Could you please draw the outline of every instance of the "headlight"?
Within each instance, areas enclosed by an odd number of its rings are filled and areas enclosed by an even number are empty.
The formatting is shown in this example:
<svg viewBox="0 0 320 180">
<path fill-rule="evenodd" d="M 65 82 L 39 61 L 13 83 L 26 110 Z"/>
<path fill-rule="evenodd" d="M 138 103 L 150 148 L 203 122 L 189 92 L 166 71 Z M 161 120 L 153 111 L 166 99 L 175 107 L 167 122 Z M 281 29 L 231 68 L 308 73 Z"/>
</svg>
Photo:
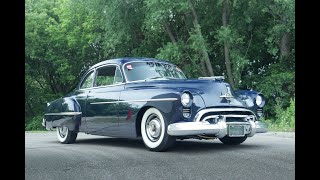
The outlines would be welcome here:
<svg viewBox="0 0 320 180">
<path fill-rule="evenodd" d="M 265 102 L 264 98 L 260 95 L 257 95 L 256 98 L 255 103 L 256 101 L 256 103 L 259 107 L 263 107 L 265 103 Z"/>
<path fill-rule="evenodd" d="M 181 96 L 181 102 L 183 106 L 188 107 L 192 104 L 192 99 L 190 94 L 185 92 L 185 94 L 184 92 Z"/>
</svg>

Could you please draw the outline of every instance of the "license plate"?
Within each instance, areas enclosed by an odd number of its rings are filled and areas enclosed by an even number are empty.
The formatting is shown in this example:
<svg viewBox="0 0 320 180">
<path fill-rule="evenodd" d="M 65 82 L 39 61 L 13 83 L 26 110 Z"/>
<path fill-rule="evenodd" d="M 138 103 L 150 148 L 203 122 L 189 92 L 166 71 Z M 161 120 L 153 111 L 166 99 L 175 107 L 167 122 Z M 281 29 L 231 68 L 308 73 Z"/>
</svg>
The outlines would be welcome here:
<svg viewBox="0 0 320 180">
<path fill-rule="evenodd" d="M 228 135 L 231 137 L 243 137 L 245 134 L 245 129 L 243 125 L 229 125 L 228 128 Z"/>
</svg>

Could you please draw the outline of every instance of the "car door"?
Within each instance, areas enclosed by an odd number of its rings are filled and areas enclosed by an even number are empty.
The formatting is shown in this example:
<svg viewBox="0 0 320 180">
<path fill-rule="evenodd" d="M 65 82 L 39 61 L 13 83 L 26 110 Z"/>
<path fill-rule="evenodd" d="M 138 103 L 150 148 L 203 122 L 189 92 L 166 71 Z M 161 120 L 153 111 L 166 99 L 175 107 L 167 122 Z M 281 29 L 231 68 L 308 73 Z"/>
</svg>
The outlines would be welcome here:
<svg viewBox="0 0 320 180">
<path fill-rule="evenodd" d="M 81 109 L 82 114 L 81 119 L 79 130 L 79 131 L 86 132 L 87 132 L 87 125 L 85 120 L 86 116 L 86 109 L 87 99 L 88 95 L 92 88 L 94 80 L 94 70 L 92 70 L 85 74 L 84 77 L 81 82 L 78 89 L 75 92 L 75 98 L 79 104 Z"/>
<path fill-rule="evenodd" d="M 96 73 L 95 77 L 94 86 L 88 93 L 87 101 L 86 106 L 86 123 L 90 134 L 109 135 L 117 135 L 119 130 L 119 121 L 118 104 L 120 93 L 124 88 L 122 75 L 118 66 L 116 65 L 107 65 L 96 68 Z"/>
</svg>

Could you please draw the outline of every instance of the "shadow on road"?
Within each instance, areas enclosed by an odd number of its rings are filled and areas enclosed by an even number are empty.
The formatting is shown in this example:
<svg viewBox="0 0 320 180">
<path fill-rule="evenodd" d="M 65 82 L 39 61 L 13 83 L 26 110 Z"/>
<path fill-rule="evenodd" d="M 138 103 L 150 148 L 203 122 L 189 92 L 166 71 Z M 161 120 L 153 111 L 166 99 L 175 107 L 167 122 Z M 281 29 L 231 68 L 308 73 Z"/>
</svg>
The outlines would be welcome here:
<svg viewBox="0 0 320 180">
<path fill-rule="evenodd" d="M 76 140 L 75 144 L 82 144 L 82 145 L 86 144 L 91 145 L 108 146 L 112 146 L 116 147 L 116 146 L 120 147 L 124 147 L 141 149 L 145 148 L 145 147 L 142 140 L 138 139 L 117 138 L 111 138 L 107 137 L 109 138 L 90 139 L 86 139 Z"/>
<path fill-rule="evenodd" d="M 251 149 L 264 148 L 260 145 L 253 145 L 244 143 L 240 145 L 226 145 L 219 142 L 221 141 L 217 140 L 210 140 L 208 141 L 204 140 L 198 141 L 178 141 L 176 142 L 174 147 L 172 147 L 170 151 L 189 152 L 193 152 L 198 151 L 196 152 L 205 151 L 209 151 L 213 152 L 218 151 L 230 151 L 242 149 Z"/>
<path fill-rule="evenodd" d="M 230 151 L 242 149 L 257 149 L 264 148 L 264 146 L 262 145 L 258 145 L 246 144 L 246 142 L 240 145 L 234 145 L 234 146 L 222 144 L 219 140 L 208 140 L 210 141 L 202 140 L 198 140 L 194 141 L 186 140 L 180 141 L 182 140 L 177 140 L 174 146 L 167 151 L 170 152 L 193 152 L 198 151 L 196 152 L 205 151 Z M 93 145 L 106 146 L 130 148 L 141 149 L 145 150 L 146 149 L 142 140 L 143 139 L 136 139 L 116 138 L 101 138 L 97 139 L 80 139 L 76 141 L 75 146 L 76 144 L 87 145 Z"/>
</svg>

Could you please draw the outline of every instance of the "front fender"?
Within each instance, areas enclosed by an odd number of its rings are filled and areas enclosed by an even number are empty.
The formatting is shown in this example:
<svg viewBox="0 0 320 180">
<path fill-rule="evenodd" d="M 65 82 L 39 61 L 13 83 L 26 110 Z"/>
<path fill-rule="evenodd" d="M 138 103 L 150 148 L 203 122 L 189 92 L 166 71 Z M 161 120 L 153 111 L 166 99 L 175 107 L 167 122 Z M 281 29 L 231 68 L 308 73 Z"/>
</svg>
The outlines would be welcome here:
<svg viewBox="0 0 320 180">
<path fill-rule="evenodd" d="M 152 101 L 145 104 L 144 106 L 154 107 L 160 110 L 163 114 L 168 122 L 168 124 L 179 122 L 189 122 L 193 121 L 194 118 L 197 113 L 197 112 L 206 107 L 203 99 L 198 93 L 191 90 L 183 90 L 185 91 L 181 91 L 173 93 L 169 96 L 165 96 L 167 98 L 174 98 L 177 100 L 171 101 L 166 101 L 152 102 Z M 182 116 L 184 107 L 181 102 L 181 94 L 186 91 L 187 91 L 191 93 L 193 97 L 193 102 L 190 108 L 191 109 L 191 113 L 190 117 L 186 118 Z M 165 97 L 163 96 L 162 96 L 163 99 Z"/>
<path fill-rule="evenodd" d="M 256 97 L 259 95 L 263 97 L 263 98 L 265 102 L 265 98 L 263 94 L 257 91 L 249 90 L 237 90 L 235 92 L 240 100 L 246 103 L 247 107 L 248 108 L 255 113 L 259 120 L 263 116 L 264 110 L 264 105 L 263 107 L 259 107 L 256 103 Z M 263 114 L 259 114 L 258 111 L 262 113 Z"/>
</svg>

